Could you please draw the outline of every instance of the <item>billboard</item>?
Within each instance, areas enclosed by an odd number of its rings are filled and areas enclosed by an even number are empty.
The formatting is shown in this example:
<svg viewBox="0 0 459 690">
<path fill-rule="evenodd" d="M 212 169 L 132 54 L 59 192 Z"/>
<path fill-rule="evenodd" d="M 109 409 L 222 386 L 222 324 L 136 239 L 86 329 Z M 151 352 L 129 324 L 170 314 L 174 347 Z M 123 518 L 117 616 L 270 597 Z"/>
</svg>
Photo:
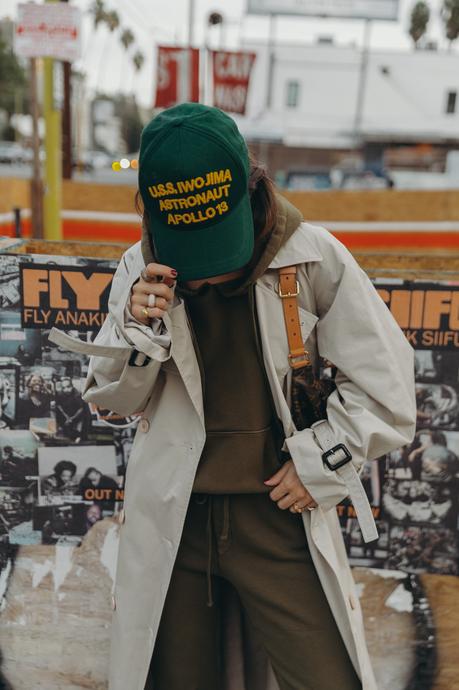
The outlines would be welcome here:
<svg viewBox="0 0 459 690">
<path fill-rule="evenodd" d="M 247 10 L 249 14 L 307 15 L 308 16 L 384 20 L 398 20 L 399 0 L 248 0 Z"/>
</svg>

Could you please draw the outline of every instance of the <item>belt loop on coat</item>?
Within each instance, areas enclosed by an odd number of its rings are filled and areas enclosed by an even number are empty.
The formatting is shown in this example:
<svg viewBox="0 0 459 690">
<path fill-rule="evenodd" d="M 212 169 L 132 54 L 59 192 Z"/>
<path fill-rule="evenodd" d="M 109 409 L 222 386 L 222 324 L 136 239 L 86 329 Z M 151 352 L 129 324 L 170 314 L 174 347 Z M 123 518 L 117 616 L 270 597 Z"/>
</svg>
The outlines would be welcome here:
<svg viewBox="0 0 459 690">
<path fill-rule="evenodd" d="M 207 499 L 208 503 L 207 522 L 206 529 L 208 537 L 208 549 L 207 570 L 206 574 L 207 580 L 207 592 L 208 596 L 207 601 L 207 606 L 213 606 L 212 589 L 211 573 L 212 553 L 212 541 L 213 537 L 212 528 L 212 508 L 213 504 L 212 495 L 208 495 Z"/>
</svg>

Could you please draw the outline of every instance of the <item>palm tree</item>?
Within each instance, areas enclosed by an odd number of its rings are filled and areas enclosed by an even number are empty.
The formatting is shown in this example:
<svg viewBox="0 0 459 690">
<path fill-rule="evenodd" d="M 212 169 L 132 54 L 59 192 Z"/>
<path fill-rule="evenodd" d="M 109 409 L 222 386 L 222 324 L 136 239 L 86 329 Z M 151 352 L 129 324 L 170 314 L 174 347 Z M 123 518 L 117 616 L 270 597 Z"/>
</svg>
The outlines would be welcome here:
<svg viewBox="0 0 459 690">
<path fill-rule="evenodd" d="M 94 1 L 90 8 L 89 12 L 93 15 L 93 19 L 94 27 L 97 31 L 98 26 L 106 21 L 106 12 L 103 0 L 94 0 Z"/>
<path fill-rule="evenodd" d="M 113 10 L 105 13 L 105 22 L 108 28 L 111 33 L 117 29 L 118 29 L 120 25 L 120 21 L 118 13 Z"/>
<path fill-rule="evenodd" d="M 132 60 L 135 68 L 136 72 L 139 72 L 142 68 L 145 61 L 145 57 L 141 51 L 137 51 L 134 55 Z"/>
<path fill-rule="evenodd" d="M 130 88 L 131 93 L 135 92 L 134 85 L 136 80 L 136 76 L 138 75 L 144 64 L 145 60 L 145 56 L 141 51 L 137 50 L 133 56 L 132 61 L 134 68 L 134 70 L 132 74 L 132 78 Z"/>
<path fill-rule="evenodd" d="M 459 0 L 444 0 L 441 14 L 445 25 L 446 33 L 446 38 L 450 41 L 449 46 L 451 49 L 452 42 L 458 38 L 459 34 Z"/>
<path fill-rule="evenodd" d="M 428 23 L 430 18 L 430 9 L 426 2 L 419 0 L 414 6 L 411 13 L 411 25 L 410 23 L 409 33 L 414 42 L 415 48 L 417 48 L 419 40 L 423 37 L 426 32 Z"/>
<path fill-rule="evenodd" d="M 131 45 L 135 42 L 135 38 L 134 34 L 130 29 L 126 28 L 127 29 L 122 30 L 120 40 L 125 50 L 125 53 L 123 59 L 123 69 L 120 69 L 118 92 L 122 93 L 122 87 L 125 82 L 125 71 L 127 54 Z"/>
<path fill-rule="evenodd" d="M 130 46 L 134 43 L 135 39 L 135 37 L 133 33 L 130 29 L 124 29 L 121 35 L 120 40 L 124 47 L 126 51 L 128 51 Z"/>
</svg>

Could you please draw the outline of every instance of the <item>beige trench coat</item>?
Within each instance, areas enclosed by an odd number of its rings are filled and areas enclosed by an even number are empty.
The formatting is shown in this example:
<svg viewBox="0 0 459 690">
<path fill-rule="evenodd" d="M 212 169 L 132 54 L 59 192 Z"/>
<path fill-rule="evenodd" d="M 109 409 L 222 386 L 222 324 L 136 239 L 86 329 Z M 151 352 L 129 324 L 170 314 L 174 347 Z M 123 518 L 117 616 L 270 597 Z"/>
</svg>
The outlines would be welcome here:
<svg viewBox="0 0 459 690">
<path fill-rule="evenodd" d="M 357 470 L 367 458 L 374 459 L 413 440 L 415 428 L 414 366 L 412 349 L 370 281 L 345 247 L 325 229 L 302 222 L 255 284 L 255 292 L 264 360 L 277 411 L 287 437 L 284 445 L 289 451 L 300 477 L 320 507 L 303 515 L 305 535 L 319 576 L 346 647 L 365 690 L 377 690 L 365 640 L 362 615 L 334 506 L 349 494 L 343 481 L 322 463 L 321 450 L 310 428 L 298 432 L 292 421 L 289 406 L 290 365 L 282 305 L 276 290 L 278 266 L 298 264 L 300 317 L 303 338 L 314 362 L 318 351 L 337 366 L 336 389 L 327 401 L 328 419 L 336 440 L 350 448 Z M 114 277 L 109 300 L 109 314 L 93 345 L 73 342 L 55 330 L 51 336 L 72 348 L 92 355 L 82 398 L 125 415 L 142 411 L 126 473 L 124 515 L 121 526 L 114 591 L 109 690 L 143 690 L 196 471 L 205 439 L 205 431 L 200 373 L 191 338 L 183 301 L 177 296 L 163 320 L 172 338 L 169 349 L 155 343 L 150 328 L 124 326 L 124 310 L 131 288 L 144 265 L 139 242 L 125 253 Z"/>
</svg>

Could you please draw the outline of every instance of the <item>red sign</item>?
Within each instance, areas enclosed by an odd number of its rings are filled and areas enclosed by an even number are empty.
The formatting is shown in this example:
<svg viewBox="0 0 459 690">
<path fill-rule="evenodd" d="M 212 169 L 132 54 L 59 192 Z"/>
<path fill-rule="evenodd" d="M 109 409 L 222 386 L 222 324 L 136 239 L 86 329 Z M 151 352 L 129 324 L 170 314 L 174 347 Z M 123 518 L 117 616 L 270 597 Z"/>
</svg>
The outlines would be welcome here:
<svg viewBox="0 0 459 690">
<path fill-rule="evenodd" d="M 213 73 L 213 79 L 214 95 L 213 100 L 214 106 L 226 111 L 245 115 L 247 97 L 251 72 L 257 54 L 249 52 L 212 51 Z"/>
<path fill-rule="evenodd" d="M 199 49 L 158 46 L 158 70 L 155 107 L 167 107 L 184 102 L 199 102 Z"/>
</svg>

